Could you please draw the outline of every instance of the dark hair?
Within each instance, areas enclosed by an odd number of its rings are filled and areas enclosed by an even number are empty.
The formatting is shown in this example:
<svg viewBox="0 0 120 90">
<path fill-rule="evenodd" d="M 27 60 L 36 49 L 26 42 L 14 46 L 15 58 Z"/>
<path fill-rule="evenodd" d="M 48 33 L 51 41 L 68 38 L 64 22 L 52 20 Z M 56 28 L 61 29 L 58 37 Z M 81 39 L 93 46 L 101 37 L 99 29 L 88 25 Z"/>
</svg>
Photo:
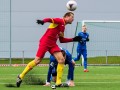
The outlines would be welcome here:
<svg viewBox="0 0 120 90">
<path fill-rule="evenodd" d="M 72 12 L 68 12 L 66 13 L 65 13 L 63 17 L 70 16 L 72 15 L 70 14 L 74 15 L 74 13 Z"/>
<path fill-rule="evenodd" d="M 63 50 L 61 50 L 61 51 L 63 55 L 64 58 L 66 55 L 65 51 Z"/>
</svg>

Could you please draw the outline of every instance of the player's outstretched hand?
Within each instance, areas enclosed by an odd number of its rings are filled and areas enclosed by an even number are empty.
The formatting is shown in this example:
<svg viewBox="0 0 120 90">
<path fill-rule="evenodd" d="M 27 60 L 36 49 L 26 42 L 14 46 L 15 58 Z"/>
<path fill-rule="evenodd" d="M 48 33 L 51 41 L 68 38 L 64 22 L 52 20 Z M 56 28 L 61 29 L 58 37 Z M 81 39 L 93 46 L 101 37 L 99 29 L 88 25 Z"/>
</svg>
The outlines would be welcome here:
<svg viewBox="0 0 120 90">
<path fill-rule="evenodd" d="M 37 22 L 35 23 L 39 24 L 44 25 L 44 21 L 42 20 L 37 20 Z"/>
<path fill-rule="evenodd" d="M 80 42 L 82 38 L 83 37 L 78 36 L 75 36 L 73 39 L 74 42 L 77 42 L 75 41 Z"/>
</svg>

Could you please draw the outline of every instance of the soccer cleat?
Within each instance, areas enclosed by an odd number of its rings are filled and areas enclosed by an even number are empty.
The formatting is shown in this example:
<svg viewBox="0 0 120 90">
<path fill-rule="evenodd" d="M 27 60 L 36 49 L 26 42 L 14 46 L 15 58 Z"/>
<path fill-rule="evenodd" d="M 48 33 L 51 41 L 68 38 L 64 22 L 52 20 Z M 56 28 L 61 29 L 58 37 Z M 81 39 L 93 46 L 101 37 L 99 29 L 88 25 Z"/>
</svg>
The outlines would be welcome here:
<svg viewBox="0 0 120 90">
<path fill-rule="evenodd" d="M 57 87 L 68 87 L 70 86 L 66 83 L 62 83 L 64 84 L 54 85 Z"/>
<path fill-rule="evenodd" d="M 89 72 L 89 70 L 85 69 L 84 68 L 84 72 Z"/>
<path fill-rule="evenodd" d="M 16 83 L 17 88 L 18 86 L 19 88 L 22 82 L 22 80 L 18 74 L 17 80 Z"/>
<path fill-rule="evenodd" d="M 65 83 L 57 85 L 52 85 L 51 87 L 52 89 L 56 89 L 56 87 L 69 87 L 69 85 Z"/>
</svg>

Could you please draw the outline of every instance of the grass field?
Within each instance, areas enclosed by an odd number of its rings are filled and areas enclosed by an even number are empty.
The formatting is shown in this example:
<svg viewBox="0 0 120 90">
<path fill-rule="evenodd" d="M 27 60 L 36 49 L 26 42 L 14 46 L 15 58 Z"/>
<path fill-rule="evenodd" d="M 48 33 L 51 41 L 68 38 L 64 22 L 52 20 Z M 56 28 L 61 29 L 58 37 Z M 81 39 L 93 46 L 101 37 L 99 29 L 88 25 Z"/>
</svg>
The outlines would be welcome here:
<svg viewBox="0 0 120 90">
<path fill-rule="evenodd" d="M 88 68 L 90 72 L 87 73 L 83 72 L 83 67 L 81 66 L 76 66 L 75 69 L 74 75 L 75 87 L 63 88 L 55 88 L 58 90 L 120 90 L 120 66 L 88 66 Z M 0 89 L 3 90 L 51 90 L 51 87 L 45 87 L 41 85 L 26 85 L 24 81 L 23 82 L 20 88 L 12 87 L 5 87 L 5 84 L 12 83 L 10 84 L 15 84 L 17 75 L 25 68 L 20 66 L 16 67 L 11 67 L 13 66 L 10 67 L 0 67 Z M 30 75 L 35 75 L 35 76 L 40 78 L 46 80 L 46 75 L 48 68 L 47 66 L 42 67 L 38 66 L 37 65 L 30 73 L 29 71 L 27 78 Z M 62 81 L 64 82 L 66 81 L 67 71 L 67 65 L 65 68 L 63 77 Z"/>
<path fill-rule="evenodd" d="M 100 57 L 89 57 L 88 60 L 88 64 L 106 64 L 106 57 L 102 57 L 98 56 Z M 107 64 L 120 64 L 120 56 L 107 56 Z M 11 64 L 23 64 L 23 59 L 21 58 L 12 58 Z M 0 58 L 0 64 L 8 64 L 11 62 L 9 60 L 11 59 L 8 58 Z M 49 58 L 44 58 L 41 63 L 42 64 L 48 64 L 49 62 Z M 24 58 L 24 64 L 26 64 L 32 60 L 34 59 L 32 58 Z M 81 61 L 83 60 L 78 60 L 80 61 L 76 61 L 76 64 L 81 64 Z"/>
</svg>

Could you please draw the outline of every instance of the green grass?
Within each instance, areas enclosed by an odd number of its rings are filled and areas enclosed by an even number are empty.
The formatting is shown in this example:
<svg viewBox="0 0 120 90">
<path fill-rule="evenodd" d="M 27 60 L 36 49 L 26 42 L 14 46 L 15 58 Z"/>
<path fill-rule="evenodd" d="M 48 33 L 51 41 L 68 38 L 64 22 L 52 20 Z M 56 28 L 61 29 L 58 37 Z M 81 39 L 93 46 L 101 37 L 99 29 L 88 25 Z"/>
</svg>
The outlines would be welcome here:
<svg viewBox="0 0 120 90">
<path fill-rule="evenodd" d="M 75 66 L 74 78 L 75 76 L 74 81 L 76 86 L 75 87 L 63 88 L 57 88 L 57 90 L 119 90 L 120 88 L 120 66 L 88 66 L 88 68 L 90 72 L 86 73 L 83 72 L 83 66 L 77 66 L 76 68 Z M 4 83 L 5 84 L 7 83 L 11 83 L 15 84 L 17 75 L 23 71 L 24 67 L 17 66 L 19 67 L 14 67 L 10 66 L 12 67 L 0 67 L 0 89 L 3 90 L 52 90 L 51 87 L 45 87 L 41 85 L 26 85 L 24 81 L 23 82 L 20 88 L 16 88 L 12 87 L 11 88 L 5 87 Z M 28 75 L 35 75 L 35 76 L 43 79 L 46 80 L 46 78 L 48 67 L 40 67 L 38 66 L 33 69 L 33 70 L 28 73 Z M 64 72 L 64 76 L 63 74 L 62 81 L 64 82 L 66 81 L 67 73 L 67 67 L 66 65 Z"/>
<path fill-rule="evenodd" d="M 89 57 L 88 60 L 88 64 L 106 64 L 106 57 Z M 107 64 L 120 64 L 120 56 L 108 56 L 107 59 Z M 82 60 L 81 59 L 78 61 L 76 61 L 76 64 L 80 64 Z"/>
<path fill-rule="evenodd" d="M 88 60 L 88 64 L 106 64 L 106 57 L 89 57 Z M 120 64 L 120 56 L 108 56 L 107 59 L 107 63 L 110 64 Z M 12 58 L 12 64 L 22 64 L 23 62 L 22 58 Z M 10 62 L 8 58 L 0 58 L 0 64 L 9 64 Z M 44 58 L 41 63 L 42 64 L 48 64 L 49 62 L 49 58 Z M 25 58 L 24 61 L 25 65 L 26 64 L 34 59 L 32 58 Z M 78 64 L 81 64 L 81 61 L 83 60 L 80 60 L 75 62 Z"/>
<path fill-rule="evenodd" d="M 88 58 L 88 63 L 91 64 L 106 64 L 106 57 L 95 57 L 91 58 Z M 120 64 L 120 56 L 108 56 L 107 59 L 107 63 L 110 64 Z"/>
<path fill-rule="evenodd" d="M 10 63 L 14 64 L 23 64 L 23 59 L 21 58 L 12 58 L 12 62 Z M 8 58 L 0 58 L 0 64 L 9 64 L 10 62 L 10 59 Z M 44 58 L 41 63 L 42 64 L 48 64 L 49 63 L 49 59 L 48 58 Z M 24 60 L 24 64 L 26 64 L 34 59 L 32 58 L 25 58 Z"/>
</svg>

